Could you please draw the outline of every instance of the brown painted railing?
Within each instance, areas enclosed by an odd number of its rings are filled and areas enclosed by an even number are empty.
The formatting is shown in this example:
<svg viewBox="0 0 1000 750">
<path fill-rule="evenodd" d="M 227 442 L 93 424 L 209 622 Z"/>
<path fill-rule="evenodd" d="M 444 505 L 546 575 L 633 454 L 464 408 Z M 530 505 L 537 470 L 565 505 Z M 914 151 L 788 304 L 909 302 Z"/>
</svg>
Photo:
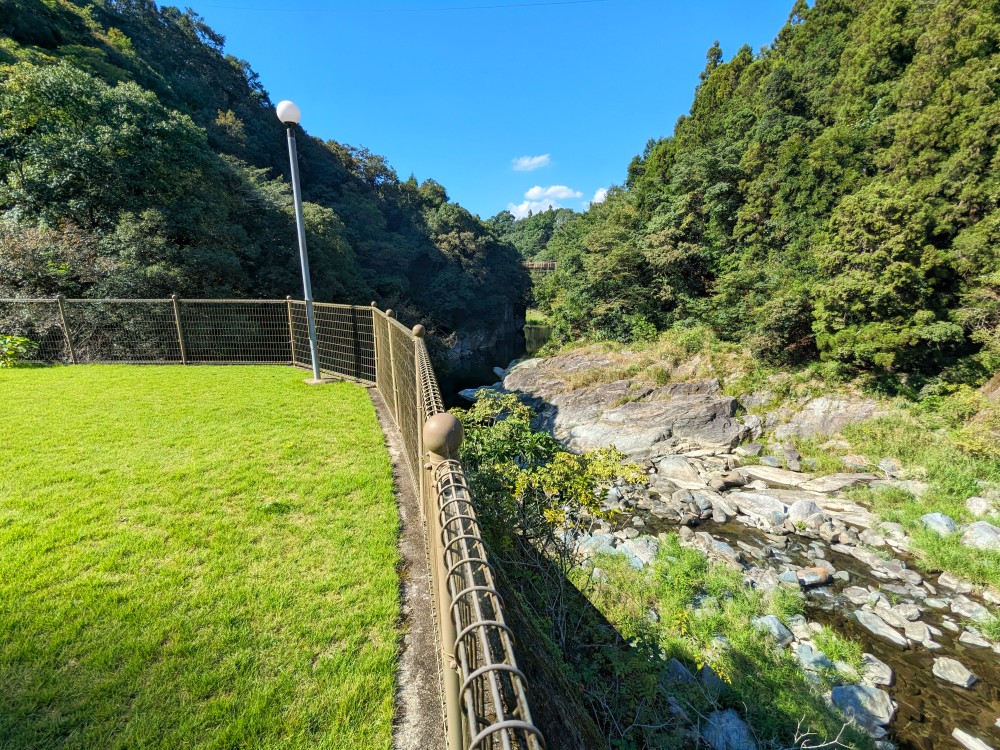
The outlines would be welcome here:
<svg viewBox="0 0 1000 750">
<path fill-rule="evenodd" d="M 545 744 L 531 717 L 525 677 L 517 667 L 511 630 L 506 623 L 466 477 L 457 455 L 462 436 L 460 424 L 446 412 L 423 338 L 423 326 L 407 329 L 389 312 L 367 307 L 317 303 L 315 311 L 320 371 L 376 387 L 386 403 L 404 444 L 407 467 L 415 489 L 419 493 L 434 587 L 435 614 L 439 633 L 448 750 L 540 750 Z M 175 298 L 151 300 L 0 299 L 0 333 L 26 336 L 39 344 L 34 361 L 72 363 L 221 364 L 253 363 L 311 366 L 304 302 L 295 300 L 183 300 Z"/>
</svg>

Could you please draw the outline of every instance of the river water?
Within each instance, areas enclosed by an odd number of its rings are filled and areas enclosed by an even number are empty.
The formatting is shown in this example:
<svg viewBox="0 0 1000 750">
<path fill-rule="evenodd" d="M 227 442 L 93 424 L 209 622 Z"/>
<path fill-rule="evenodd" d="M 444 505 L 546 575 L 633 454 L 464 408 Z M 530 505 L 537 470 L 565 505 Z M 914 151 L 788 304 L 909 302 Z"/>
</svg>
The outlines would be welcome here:
<svg viewBox="0 0 1000 750">
<path fill-rule="evenodd" d="M 845 601 L 840 593 L 846 584 L 835 584 L 807 591 L 806 606 L 808 619 L 830 626 L 836 631 L 861 643 L 864 650 L 875 655 L 895 671 L 895 683 L 888 690 L 900 708 L 889 730 L 890 738 L 899 750 L 932 750 L 936 747 L 960 747 L 951 736 L 951 730 L 959 726 L 1000 749 L 1000 728 L 995 723 L 1000 715 L 1000 656 L 989 649 L 967 647 L 942 624 L 942 613 L 927 608 L 921 619 L 943 632 L 934 638 L 942 648 L 934 653 L 920 646 L 901 650 L 875 637 L 847 615 L 857 607 Z M 462 361 L 441 378 L 442 392 L 447 406 L 467 407 L 469 403 L 457 395 L 459 390 L 494 384 L 499 380 L 492 367 L 506 367 L 512 360 L 537 353 L 549 339 L 552 330 L 544 326 L 525 326 L 523 335 L 512 337 L 494 349 Z M 972 670 L 980 679 L 971 689 L 958 688 L 938 679 L 930 672 L 935 655 L 956 658 Z M 756 530 L 737 523 L 718 524 L 708 521 L 700 528 L 734 545 L 741 540 L 760 546 L 768 544 Z M 828 550 L 828 557 L 837 569 L 849 572 L 852 585 L 880 585 L 865 566 L 853 558 Z M 663 523 L 647 515 L 646 533 Z M 919 562 L 905 555 L 900 555 L 911 568 L 920 570 Z M 809 566 L 808 557 L 802 557 L 802 565 Z"/>
<path fill-rule="evenodd" d="M 518 358 L 534 356 L 548 341 L 551 335 L 551 327 L 538 325 L 525 325 L 523 332 L 503 339 L 494 347 L 488 350 L 481 350 L 471 357 L 466 357 L 443 366 L 438 367 L 439 382 L 446 407 L 468 407 L 469 402 L 459 396 L 458 392 L 467 388 L 474 388 L 499 382 L 499 378 L 493 371 L 494 367 L 506 368 L 509 363 Z"/>
</svg>

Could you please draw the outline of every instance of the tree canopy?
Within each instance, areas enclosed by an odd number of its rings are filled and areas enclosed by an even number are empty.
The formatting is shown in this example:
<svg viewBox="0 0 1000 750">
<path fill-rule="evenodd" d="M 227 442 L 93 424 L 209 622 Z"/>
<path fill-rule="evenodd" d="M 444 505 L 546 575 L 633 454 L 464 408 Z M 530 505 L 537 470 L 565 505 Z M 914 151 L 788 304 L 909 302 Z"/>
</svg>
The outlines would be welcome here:
<svg viewBox="0 0 1000 750">
<path fill-rule="evenodd" d="M 560 264 L 535 293 L 552 314 L 563 339 L 583 335 L 629 340 L 648 330 L 707 323 L 727 339 L 747 342 L 763 359 L 785 364 L 821 358 L 852 372 L 946 372 L 971 379 L 1000 367 L 1000 153 L 1000 4 L 993 0 L 944 0 L 937 2 L 850 0 L 798 0 L 773 43 L 756 53 L 745 46 L 726 60 L 717 43 L 710 50 L 689 114 L 680 118 L 671 136 L 651 141 L 629 166 L 624 186 L 554 231 L 543 252 Z"/>
<path fill-rule="evenodd" d="M 268 95 L 248 63 L 224 53 L 224 40 L 196 14 L 144 0 L 0 0 L 0 296 L 42 295 L 147 297 L 168 295 L 282 297 L 301 293 L 285 136 Z M 497 231 L 449 200 L 445 188 L 433 181 L 400 180 L 384 158 L 363 149 L 300 135 L 299 150 L 314 293 L 318 300 L 367 304 L 371 299 L 442 330 L 489 327 L 522 303 L 528 281 L 516 251 Z"/>
</svg>

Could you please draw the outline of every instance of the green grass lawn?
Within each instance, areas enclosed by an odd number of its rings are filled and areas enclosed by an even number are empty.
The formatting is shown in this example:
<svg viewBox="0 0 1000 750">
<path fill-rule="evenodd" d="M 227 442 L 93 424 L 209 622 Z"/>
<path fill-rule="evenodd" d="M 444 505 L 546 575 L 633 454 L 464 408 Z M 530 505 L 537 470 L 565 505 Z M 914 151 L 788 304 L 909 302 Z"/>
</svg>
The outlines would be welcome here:
<svg viewBox="0 0 1000 750">
<path fill-rule="evenodd" d="M 370 399 L 362 387 L 345 383 L 310 388 L 301 371 L 280 367 L 178 367 L 80 366 L 0 370 L 0 749 L 67 748 L 390 748 L 398 628 L 397 517 L 390 462 Z"/>
</svg>

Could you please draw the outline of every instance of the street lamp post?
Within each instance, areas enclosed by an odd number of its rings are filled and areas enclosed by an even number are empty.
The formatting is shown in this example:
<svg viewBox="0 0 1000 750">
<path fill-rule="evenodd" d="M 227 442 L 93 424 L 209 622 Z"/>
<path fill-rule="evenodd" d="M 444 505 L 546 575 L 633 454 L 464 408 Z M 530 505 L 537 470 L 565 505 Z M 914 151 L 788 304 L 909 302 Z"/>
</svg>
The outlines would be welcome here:
<svg viewBox="0 0 1000 750">
<path fill-rule="evenodd" d="M 312 294 L 303 216 L 295 131 L 295 125 L 300 122 L 301 114 L 299 107 L 289 100 L 278 102 L 276 109 L 279 120 L 286 125 L 297 229 L 298 241 L 303 283 L 313 378 L 306 382 L 317 383 L 321 382 Z"/>
</svg>

